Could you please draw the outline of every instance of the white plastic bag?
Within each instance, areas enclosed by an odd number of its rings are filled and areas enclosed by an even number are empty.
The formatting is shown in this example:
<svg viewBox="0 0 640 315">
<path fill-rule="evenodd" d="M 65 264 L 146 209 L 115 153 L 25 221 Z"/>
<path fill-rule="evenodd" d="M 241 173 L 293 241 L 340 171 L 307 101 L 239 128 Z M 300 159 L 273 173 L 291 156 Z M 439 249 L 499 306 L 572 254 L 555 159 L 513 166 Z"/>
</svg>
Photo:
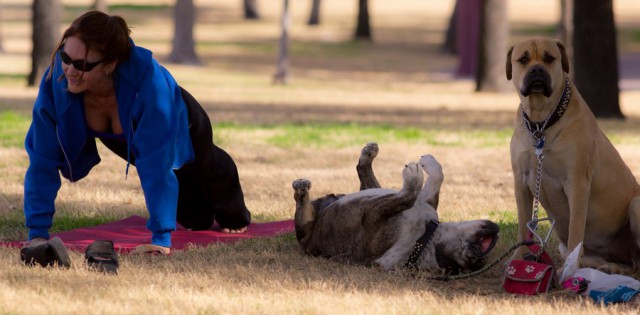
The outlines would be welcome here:
<svg viewBox="0 0 640 315">
<path fill-rule="evenodd" d="M 579 255 L 583 243 L 579 243 L 576 247 L 567 257 L 562 269 L 562 274 L 560 278 L 560 282 L 565 289 L 570 289 L 587 296 L 592 291 L 608 291 L 616 288 L 619 286 L 626 286 L 635 290 L 640 290 L 640 281 L 628 276 L 616 274 L 608 274 L 592 268 L 579 268 Z M 585 279 L 588 286 L 585 290 L 578 291 L 576 285 Z"/>
</svg>

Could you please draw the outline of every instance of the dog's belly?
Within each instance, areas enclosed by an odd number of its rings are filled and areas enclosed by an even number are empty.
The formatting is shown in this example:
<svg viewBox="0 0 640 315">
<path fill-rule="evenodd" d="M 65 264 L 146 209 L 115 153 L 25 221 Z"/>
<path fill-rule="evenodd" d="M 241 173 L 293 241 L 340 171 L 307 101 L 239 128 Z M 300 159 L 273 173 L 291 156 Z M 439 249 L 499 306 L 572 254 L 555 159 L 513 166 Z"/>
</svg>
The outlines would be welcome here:
<svg viewBox="0 0 640 315">
<path fill-rule="evenodd" d="M 319 217 L 316 223 L 310 247 L 311 251 L 316 252 L 325 257 L 333 258 L 337 260 L 356 263 L 369 263 L 384 253 L 395 241 L 397 237 L 396 229 L 397 215 L 382 221 L 377 222 L 376 226 L 369 226 L 363 223 L 363 219 L 367 214 L 367 209 L 361 208 L 361 201 L 368 198 L 374 197 L 378 198 L 398 193 L 397 191 L 388 189 L 368 189 L 353 194 L 347 195 L 327 206 Z"/>
<path fill-rule="evenodd" d="M 368 189 L 346 195 L 334 202 L 341 208 L 345 207 L 351 207 L 351 205 L 356 204 L 361 200 L 365 198 L 372 197 L 381 197 L 387 195 L 391 195 L 399 192 L 396 190 L 380 188 L 371 188 L 373 189 Z"/>
<path fill-rule="evenodd" d="M 413 250 L 417 240 L 424 234 L 426 222 L 431 219 L 436 220 L 438 219 L 437 213 L 431 208 L 415 206 L 412 208 L 404 211 L 396 216 L 393 226 L 395 233 L 395 240 L 393 243 L 376 262 L 385 269 L 392 269 L 403 265 L 408 259 Z"/>
</svg>

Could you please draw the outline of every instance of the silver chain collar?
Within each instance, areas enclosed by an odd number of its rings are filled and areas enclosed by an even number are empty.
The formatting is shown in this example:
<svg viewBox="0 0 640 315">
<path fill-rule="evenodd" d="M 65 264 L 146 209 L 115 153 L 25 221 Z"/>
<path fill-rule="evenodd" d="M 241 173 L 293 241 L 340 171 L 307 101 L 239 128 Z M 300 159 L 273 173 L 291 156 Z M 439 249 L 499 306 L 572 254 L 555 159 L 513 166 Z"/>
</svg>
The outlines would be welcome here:
<svg viewBox="0 0 640 315">
<path fill-rule="evenodd" d="M 532 221 L 537 221 L 540 201 L 540 194 L 542 179 L 542 174 L 544 155 L 543 150 L 545 142 L 544 132 L 548 126 L 550 120 L 553 115 L 557 113 L 558 120 L 564 113 L 571 98 L 571 86 L 569 78 L 567 76 L 565 87 L 562 95 L 554 111 L 548 114 L 542 124 L 537 123 L 535 130 L 533 127 L 525 112 L 522 104 L 520 104 L 521 118 L 526 129 L 534 141 L 535 153 L 537 160 L 536 179 L 534 193 L 533 211 L 532 216 Z"/>
</svg>

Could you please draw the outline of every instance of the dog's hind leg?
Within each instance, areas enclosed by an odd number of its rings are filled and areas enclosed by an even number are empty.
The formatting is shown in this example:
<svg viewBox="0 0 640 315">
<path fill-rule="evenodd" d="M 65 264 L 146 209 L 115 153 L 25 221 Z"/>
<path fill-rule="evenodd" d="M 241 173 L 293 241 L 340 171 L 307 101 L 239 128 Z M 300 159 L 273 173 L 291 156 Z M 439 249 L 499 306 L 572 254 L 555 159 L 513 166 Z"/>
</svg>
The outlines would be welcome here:
<svg viewBox="0 0 640 315">
<path fill-rule="evenodd" d="M 603 272 L 611 274 L 630 274 L 632 270 L 629 268 L 619 264 L 607 261 L 603 258 L 598 256 L 590 255 L 584 255 L 580 258 L 579 265 L 583 268 L 591 268 L 596 269 Z"/>
<path fill-rule="evenodd" d="M 444 177 L 440 163 L 431 155 L 427 154 L 422 156 L 419 163 L 420 165 L 428 176 L 423 188 L 418 197 L 415 203 L 427 203 L 436 210 L 439 203 L 439 192 L 444 179 Z"/>
<path fill-rule="evenodd" d="M 632 235 L 636 244 L 637 248 L 636 250 L 640 249 L 640 196 L 635 196 L 637 197 L 632 198 L 629 205 L 628 210 L 630 228 L 632 233 Z M 640 263 L 639 261 L 635 263 Z"/>
<path fill-rule="evenodd" d="M 381 187 L 373 171 L 372 167 L 372 163 L 378 153 L 379 149 L 377 143 L 372 142 L 366 144 L 361 151 L 361 154 L 356 168 L 360 182 L 360 190 L 364 190 L 372 188 L 379 188 Z"/>
<path fill-rule="evenodd" d="M 294 198 L 296 202 L 296 209 L 294 221 L 295 223 L 296 237 L 299 242 L 306 250 L 312 233 L 315 222 L 316 212 L 311 202 L 309 193 L 311 186 L 311 182 L 306 179 L 297 179 L 292 184 L 294 191 Z"/>
</svg>

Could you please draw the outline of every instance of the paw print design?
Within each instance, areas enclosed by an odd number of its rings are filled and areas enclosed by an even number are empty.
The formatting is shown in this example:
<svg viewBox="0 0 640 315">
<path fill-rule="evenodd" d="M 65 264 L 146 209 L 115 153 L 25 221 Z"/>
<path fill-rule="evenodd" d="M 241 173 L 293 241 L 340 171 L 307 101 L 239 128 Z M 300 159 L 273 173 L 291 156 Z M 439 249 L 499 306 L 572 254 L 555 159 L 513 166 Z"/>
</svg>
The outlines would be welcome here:
<svg viewBox="0 0 640 315">
<path fill-rule="evenodd" d="M 526 272 L 529 273 L 533 272 L 536 269 L 531 265 L 527 265 L 527 267 L 525 269 Z"/>
<path fill-rule="evenodd" d="M 541 278 L 544 274 L 544 271 L 540 271 L 536 274 L 535 278 L 536 276 L 536 280 L 537 279 Z"/>
<path fill-rule="evenodd" d="M 515 267 L 511 266 L 508 266 L 507 270 L 507 274 L 510 275 L 514 275 L 516 271 Z"/>
</svg>

